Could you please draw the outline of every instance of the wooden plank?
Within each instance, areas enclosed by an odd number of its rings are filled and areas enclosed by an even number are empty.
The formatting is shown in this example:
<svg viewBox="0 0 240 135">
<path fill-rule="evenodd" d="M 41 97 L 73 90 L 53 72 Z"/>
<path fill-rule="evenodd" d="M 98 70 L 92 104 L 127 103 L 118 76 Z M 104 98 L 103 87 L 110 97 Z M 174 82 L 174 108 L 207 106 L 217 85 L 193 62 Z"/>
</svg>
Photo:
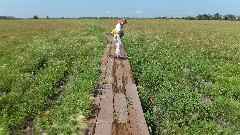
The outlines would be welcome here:
<svg viewBox="0 0 240 135">
<path fill-rule="evenodd" d="M 149 135 L 149 132 L 147 127 L 146 120 L 145 120 L 141 104 L 138 93 L 137 89 L 136 84 L 128 84 L 125 86 L 126 90 L 126 95 L 128 100 L 129 106 L 129 115 L 130 127 L 132 134 L 143 135 Z"/>
<path fill-rule="evenodd" d="M 106 78 L 106 84 L 112 84 L 114 82 L 113 75 L 113 71 L 114 59 L 112 58 L 107 58 L 109 59 L 107 67 L 106 76 L 105 80 Z"/>
<path fill-rule="evenodd" d="M 98 107 L 97 115 L 96 116 L 96 120 L 94 124 L 95 127 L 94 128 L 92 132 L 92 134 L 97 135 L 111 135 L 112 130 L 113 116 L 113 96 L 112 85 L 110 84 L 106 84 L 108 85 L 99 85 L 98 88 L 100 89 L 97 89 L 98 93 L 97 97 L 95 97 L 95 103 Z"/>
<path fill-rule="evenodd" d="M 100 84 L 104 84 L 106 76 L 107 68 L 108 57 L 110 53 L 111 43 L 107 44 L 107 47 L 105 48 L 103 57 L 101 63 L 101 68 L 100 66 L 101 72 L 101 80 Z"/>
<path fill-rule="evenodd" d="M 116 107 L 114 107 L 118 110 L 116 110 L 117 116 L 117 123 L 125 123 L 126 125 L 127 121 L 127 114 L 128 114 L 126 97 L 125 95 L 121 93 L 121 94 L 119 93 L 114 96 L 115 102 Z"/>
</svg>

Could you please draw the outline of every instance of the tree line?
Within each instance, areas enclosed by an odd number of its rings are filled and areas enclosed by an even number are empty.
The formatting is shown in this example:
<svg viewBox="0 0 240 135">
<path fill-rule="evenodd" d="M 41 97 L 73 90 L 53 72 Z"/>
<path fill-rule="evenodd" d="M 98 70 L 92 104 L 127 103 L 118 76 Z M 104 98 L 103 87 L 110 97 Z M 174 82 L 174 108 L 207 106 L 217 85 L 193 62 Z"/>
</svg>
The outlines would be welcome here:
<svg viewBox="0 0 240 135">
<path fill-rule="evenodd" d="M 173 18 L 175 17 L 166 17 L 168 16 L 162 17 L 155 17 L 155 19 L 178 19 L 195 20 L 227 20 L 236 21 L 240 21 L 240 16 L 236 16 L 232 14 L 220 15 L 222 14 L 216 13 L 212 15 L 210 14 L 200 14 L 194 17 L 193 16 L 183 17 L 178 18 L 180 17 Z M 103 19 L 118 19 L 118 17 L 79 17 L 79 19 L 98 19 L 96 18 Z M 10 19 L 14 19 L 16 17 L 8 16 L 0 16 L 0 19 L 6 19 L 6 18 Z M 39 19 L 39 18 L 36 14 L 35 16 L 34 14 L 33 19 Z M 47 19 L 49 19 L 48 15 L 46 18 Z M 130 19 L 129 17 L 126 18 Z M 63 18 L 65 17 L 60 17 Z"/>
<path fill-rule="evenodd" d="M 11 16 L 0 16 L 0 19 L 15 19 L 15 17 Z"/>
<path fill-rule="evenodd" d="M 192 20 L 229 20 L 236 21 L 236 20 L 240 21 L 240 16 L 236 16 L 232 14 L 221 15 L 218 13 L 217 13 L 213 15 L 209 14 L 199 14 L 198 16 L 194 17 L 189 16 L 183 19 Z"/>
<path fill-rule="evenodd" d="M 240 16 L 236 16 L 232 14 L 220 15 L 222 14 L 216 13 L 212 15 L 210 14 L 200 14 L 194 17 L 192 16 L 184 17 L 178 18 L 180 17 L 173 18 L 175 17 L 170 17 L 170 18 L 166 16 L 164 17 L 155 17 L 155 19 L 179 19 L 194 20 L 229 20 L 236 21 L 240 21 Z"/>
</svg>

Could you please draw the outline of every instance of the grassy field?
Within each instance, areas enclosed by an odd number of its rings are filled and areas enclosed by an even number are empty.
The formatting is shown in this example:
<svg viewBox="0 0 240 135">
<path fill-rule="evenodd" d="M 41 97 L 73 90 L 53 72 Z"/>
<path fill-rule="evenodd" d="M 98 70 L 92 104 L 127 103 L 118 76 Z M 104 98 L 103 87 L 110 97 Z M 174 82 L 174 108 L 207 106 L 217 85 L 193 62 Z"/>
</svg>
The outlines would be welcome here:
<svg viewBox="0 0 240 135">
<path fill-rule="evenodd" d="M 127 51 L 131 58 L 131 62 L 135 77 L 138 83 L 143 88 L 139 89 L 142 102 L 145 108 L 145 116 L 152 128 L 154 134 L 234 134 L 239 134 L 240 120 L 240 67 L 240 22 L 214 21 L 190 21 L 168 20 L 164 21 L 150 20 L 140 20 L 136 21 L 130 21 L 124 41 L 127 47 Z"/>
<path fill-rule="evenodd" d="M 125 27 L 126 32 L 123 40 L 130 58 L 131 64 L 139 89 L 141 100 L 144 107 L 145 117 L 154 134 L 239 134 L 240 120 L 240 43 L 240 22 L 224 21 L 201 21 L 138 19 L 131 19 Z M 0 134 L 19 133 L 21 129 L 35 129 L 29 132 L 56 134 L 69 134 L 80 133 L 86 126 L 86 119 L 90 114 L 93 103 L 90 97 L 99 80 L 99 67 L 104 48 L 111 31 L 116 24 L 117 20 L 80 20 L 76 19 L 54 20 L 0 20 Z"/>
<path fill-rule="evenodd" d="M 13 133 L 11 134 L 20 133 L 22 129 L 35 129 L 28 132 L 63 134 L 79 133 L 81 128 L 85 126 L 86 117 L 90 115 L 93 103 L 90 99 L 92 92 L 98 83 L 99 79 L 99 68 L 101 59 L 107 40 L 105 33 L 105 29 L 91 21 L 67 20 L 0 20 L 0 69 L 0 131 L 2 134 Z"/>
</svg>

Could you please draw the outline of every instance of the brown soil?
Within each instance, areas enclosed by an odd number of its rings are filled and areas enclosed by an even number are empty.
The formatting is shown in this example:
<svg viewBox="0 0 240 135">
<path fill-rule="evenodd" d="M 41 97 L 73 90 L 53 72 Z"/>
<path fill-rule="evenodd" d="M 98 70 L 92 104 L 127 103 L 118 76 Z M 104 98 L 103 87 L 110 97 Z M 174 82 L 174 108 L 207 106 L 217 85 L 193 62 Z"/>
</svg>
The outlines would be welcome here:
<svg viewBox="0 0 240 135">
<path fill-rule="evenodd" d="M 99 85 L 94 93 L 94 99 L 95 103 L 94 114 L 93 118 L 89 122 L 89 128 L 86 134 L 91 135 L 149 135 L 149 133 L 143 113 L 136 85 L 132 75 L 132 72 L 126 51 L 125 46 L 122 46 L 120 59 L 116 57 L 115 52 L 116 47 L 114 41 L 110 42 L 105 49 L 101 65 L 101 80 Z"/>
</svg>

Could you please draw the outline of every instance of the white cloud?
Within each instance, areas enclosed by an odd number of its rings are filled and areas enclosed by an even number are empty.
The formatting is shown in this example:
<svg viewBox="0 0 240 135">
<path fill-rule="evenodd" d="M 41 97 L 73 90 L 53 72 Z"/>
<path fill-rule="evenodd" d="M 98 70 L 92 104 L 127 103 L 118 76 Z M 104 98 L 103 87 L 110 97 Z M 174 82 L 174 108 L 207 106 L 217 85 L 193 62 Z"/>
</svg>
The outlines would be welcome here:
<svg viewBox="0 0 240 135">
<path fill-rule="evenodd" d="M 144 11 L 138 10 L 132 13 L 138 14 L 141 14 L 145 12 L 142 12 Z"/>
<path fill-rule="evenodd" d="M 105 11 L 105 13 L 110 14 L 111 14 L 111 11 Z"/>
</svg>

